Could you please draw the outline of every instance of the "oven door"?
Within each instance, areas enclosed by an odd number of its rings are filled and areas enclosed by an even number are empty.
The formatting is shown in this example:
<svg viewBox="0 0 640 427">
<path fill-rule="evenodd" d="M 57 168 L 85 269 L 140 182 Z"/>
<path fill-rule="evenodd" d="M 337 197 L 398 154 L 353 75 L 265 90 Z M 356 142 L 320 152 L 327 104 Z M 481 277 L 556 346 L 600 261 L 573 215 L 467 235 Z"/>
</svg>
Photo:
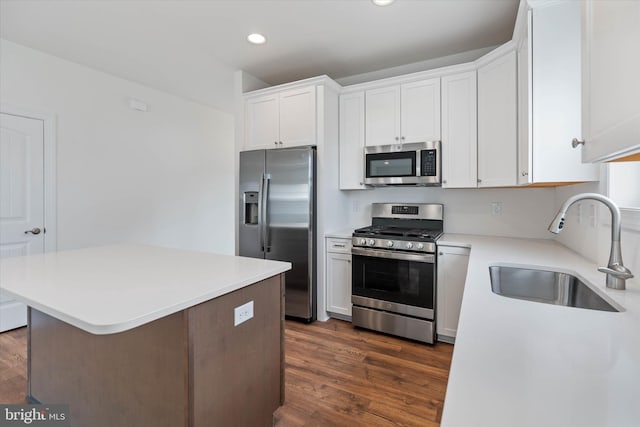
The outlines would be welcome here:
<svg viewBox="0 0 640 427">
<path fill-rule="evenodd" d="M 416 151 L 397 151 L 395 152 L 381 152 L 365 153 L 365 183 L 372 185 L 395 184 L 401 184 L 416 183 L 418 170 L 417 165 L 418 160 Z"/>
<path fill-rule="evenodd" d="M 427 319 L 434 320 L 435 287 L 436 279 L 435 258 L 434 254 L 408 253 L 404 252 L 354 247 L 352 251 L 352 304 Z"/>
</svg>

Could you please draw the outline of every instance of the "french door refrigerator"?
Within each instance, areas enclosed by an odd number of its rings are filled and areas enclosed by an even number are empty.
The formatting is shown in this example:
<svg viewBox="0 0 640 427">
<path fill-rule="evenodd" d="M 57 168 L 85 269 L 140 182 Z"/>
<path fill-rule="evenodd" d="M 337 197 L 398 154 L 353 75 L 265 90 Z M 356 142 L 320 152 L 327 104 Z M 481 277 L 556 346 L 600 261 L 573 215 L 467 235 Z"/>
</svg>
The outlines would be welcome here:
<svg viewBox="0 0 640 427">
<path fill-rule="evenodd" d="M 315 176 L 316 154 L 315 147 L 297 147 L 293 148 L 249 151 L 240 152 L 239 189 L 240 193 L 239 226 L 239 255 L 244 256 L 291 262 L 293 268 L 285 274 L 285 316 L 309 322 L 316 320 L 316 187 Z"/>
</svg>

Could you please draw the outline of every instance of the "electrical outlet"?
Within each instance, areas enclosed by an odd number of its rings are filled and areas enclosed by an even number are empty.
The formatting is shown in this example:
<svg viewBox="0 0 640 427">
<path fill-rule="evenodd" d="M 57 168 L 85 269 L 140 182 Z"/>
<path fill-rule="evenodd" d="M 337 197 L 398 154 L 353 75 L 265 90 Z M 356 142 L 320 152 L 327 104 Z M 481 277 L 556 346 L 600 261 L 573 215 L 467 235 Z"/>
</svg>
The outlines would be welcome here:
<svg viewBox="0 0 640 427">
<path fill-rule="evenodd" d="M 237 326 L 242 323 L 252 318 L 254 314 L 254 304 L 253 300 L 235 308 L 234 311 L 234 326 Z"/>
<path fill-rule="evenodd" d="M 502 203 L 500 202 L 492 202 L 491 205 L 491 214 L 494 216 L 500 216 L 502 213 Z"/>
</svg>

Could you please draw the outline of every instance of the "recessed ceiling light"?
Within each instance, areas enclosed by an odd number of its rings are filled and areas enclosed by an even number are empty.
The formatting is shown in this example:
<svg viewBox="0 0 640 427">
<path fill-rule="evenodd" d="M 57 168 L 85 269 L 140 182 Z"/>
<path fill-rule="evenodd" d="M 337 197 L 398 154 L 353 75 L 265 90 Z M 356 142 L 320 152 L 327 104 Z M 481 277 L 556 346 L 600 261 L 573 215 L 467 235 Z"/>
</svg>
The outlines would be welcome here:
<svg viewBox="0 0 640 427">
<path fill-rule="evenodd" d="M 378 6 L 387 6 L 393 3 L 396 0 L 372 0 L 373 3 Z"/>
<path fill-rule="evenodd" d="M 253 33 L 249 35 L 248 35 L 247 39 L 250 43 L 260 45 L 260 44 L 264 44 L 266 41 L 266 37 L 261 34 L 257 33 Z"/>
</svg>

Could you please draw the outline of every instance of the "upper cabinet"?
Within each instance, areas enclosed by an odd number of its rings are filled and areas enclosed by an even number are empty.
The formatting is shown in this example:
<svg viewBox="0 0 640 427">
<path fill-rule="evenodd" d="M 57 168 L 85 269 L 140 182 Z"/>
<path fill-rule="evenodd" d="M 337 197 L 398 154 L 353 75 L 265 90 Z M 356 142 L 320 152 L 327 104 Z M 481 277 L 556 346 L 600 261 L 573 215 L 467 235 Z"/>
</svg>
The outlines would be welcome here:
<svg viewBox="0 0 640 427">
<path fill-rule="evenodd" d="M 340 113 L 339 155 L 340 167 L 339 185 L 341 190 L 345 190 L 362 189 L 366 188 L 363 181 L 364 175 L 364 160 L 363 156 L 365 143 L 365 95 L 363 90 L 358 92 L 340 95 L 339 105 Z"/>
<path fill-rule="evenodd" d="M 440 79 L 436 78 L 392 86 L 366 90 L 365 97 L 365 112 L 366 120 L 365 140 L 367 146 L 384 145 L 403 143 L 421 142 L 441 139 L 440 126 Z"/>
<path fill-rule="evenodd" d="M 490 59 L 478 68 L 477 76 L 478 94 L 478 187 L 488 187 L 513 186 L 517 184 L 516 174 L 517 166 L 517 98 L 516 75 L 516 50 L 509 50 L 504 54 Z"/>
<path fill-rule="evenodd" d="M 316 144 L 316 86 L 307 86 L 256 96 L 246 96 L 245 101 L 245 150 L 299 146 Z"/>
<path fill-rule="evenodd" d="M 477 188 L 477 95 L 476 70 L 461 73 L 442 77 L 442 142 L 441 146 L 442 166 L 442 188 Z"/>
<path fill-rule="evenodd" d="M 587 0 L 582 2 L 582 77 L 583 81 L 582 136 L 584 143 L 582 150 L 583 161 L 587 162 L 611 160 L 640 152 L 640 61 L 638 51 L 640 44 L 640 1 L 601 1 Z"/>
<path fill-rule="evenodd" d="M 546 2 L 527 11 L 525 26 L 518 48 L 518 85 L 519 143 L 518 184 L 547 184 L 598 180 L 598 166 L 582 163 L 580 150 L 572 147 L 572 139 L 581 133 L 581 117 L 580 2 L 565 1 L 561 2 Z"/>
</svg>

